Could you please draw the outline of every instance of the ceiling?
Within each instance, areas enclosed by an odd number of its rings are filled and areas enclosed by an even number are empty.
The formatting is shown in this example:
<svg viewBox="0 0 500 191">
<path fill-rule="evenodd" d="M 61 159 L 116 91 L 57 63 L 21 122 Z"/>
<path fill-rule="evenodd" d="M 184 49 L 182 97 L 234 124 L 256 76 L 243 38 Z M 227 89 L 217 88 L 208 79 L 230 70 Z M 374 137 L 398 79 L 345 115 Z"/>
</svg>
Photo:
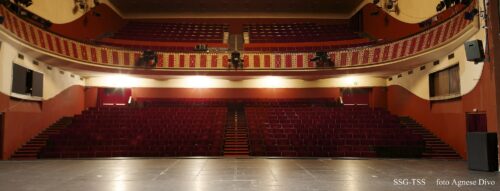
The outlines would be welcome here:
<svg viewBox="0 0 500 191">
<path fill-rule="evenodd" d="M 126 17 L 140 16 L 143 15 L 146 17 L 153 15 L 177 15 L 186 14 L 201 15 L 214 14 L 222 17 L 227 16 L 232 16 L 245 14 L 250 15 L 253 13 L 260 13 L 267 16 L 268 15 L 296 14 L 301 15 L 314 14 L 323 15 L 327 14 L 336 15 L 347 15 L 356 10 L 361 3 L 365 0 L 202 0 L 139 0 L 108 0 L 117 9 Z"/>
</svg>

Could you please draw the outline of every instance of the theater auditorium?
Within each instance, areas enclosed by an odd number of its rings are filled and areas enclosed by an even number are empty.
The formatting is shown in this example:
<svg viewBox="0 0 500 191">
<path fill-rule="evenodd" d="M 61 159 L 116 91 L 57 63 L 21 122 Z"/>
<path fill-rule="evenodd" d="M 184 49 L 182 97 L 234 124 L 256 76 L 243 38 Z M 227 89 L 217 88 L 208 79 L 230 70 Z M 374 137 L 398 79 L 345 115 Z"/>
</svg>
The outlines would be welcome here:
<svg viewBox="0 0 500 191">
<path fill-rule="evenodd" d="M 16 191 L 93 190 L 131 191 L 156 190 L 218 191 L 223 190 L 278 190 L 282 191 L 327 190 L 500 190 L 498 132 L 500 125 L 500 66 L 500 45 L 499 0 L 167 0 L 0 0 L 0 190 Z"/>
</svg>

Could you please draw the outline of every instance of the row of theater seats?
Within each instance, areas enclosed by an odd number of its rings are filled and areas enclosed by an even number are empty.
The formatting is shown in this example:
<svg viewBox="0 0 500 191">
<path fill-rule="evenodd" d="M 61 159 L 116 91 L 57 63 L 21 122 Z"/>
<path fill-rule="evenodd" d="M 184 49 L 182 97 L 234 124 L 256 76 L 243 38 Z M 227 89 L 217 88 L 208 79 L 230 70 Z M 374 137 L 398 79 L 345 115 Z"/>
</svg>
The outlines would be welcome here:
<svg viewBox="0 0 500 191">
<path fill-rule="evenodd" d="M 227 29 L 227 25 L 217 24 L 197 24 L 189 23 L 191 24 L 183 23 L 158 23 L 136 22 L 129 22 L 111 37 L 117 39 L 148 41 L 182 42 L 216 43 L 223 43 L 223 34 Z"/>
<path fill-rule="evenodd" d="M 302 23 L 298 23 L 294 24 L 257 24 L 245 25 L 245 31 L 249 33 L 250 43 L 277 42 L 308 42 L 329 41 L 344 40 L 358 38 L 360 37 L 354 32 L 349 24 L 330 24 Z"/>
<path fill-rule="evenodd" d="M 171 156 L 217 156 L 222 154 L 224 130 L 227 111 L 226 107 L 156 107 L 140 108 L 118 107 L 102 107 L 88 110 L 75 117 L 73 123 L 59 134 L 50 137 L 47 145 L 41 154 L 41 158 L 71 158 L 94 157 L 148 157 Z"/>
<path fill-rule="evenodd" d="M 132 107 L 103 107 L 90 109 L 75 117 L 73 123 L 59 134 L 51 136 L 47 145 L 40 154 L 42 158 L 118 157 L 196 156 L 221 156 L 224 145 L 224 130 L 227 120 L 228 109 L 237 105 L 244 107 L 248 129 L 249 150 L 252 156 L 281 156 L 292 157 L 296 156 L 313 157 L 369 157 L 392 156 L 380 154 L 398 152 L 398 157 L 418 157 L 423 147 L 422 138 L 408 130 L 400 127 L 398 117 L 392 115 L 384 109 L 373 109 L 366 106 L 340 106 L 336 100 L 328 98 L 322 99 L 162 99 L 136 98 Z"/>
<path fill-rule="evenodd" d="M 305 52 L 326 51 L 334 51 L 340 49 L 352 48 L 356 47 L 369 46 L 378 43 L 375 41 L 357 42 L 353 42 L 345 44 L 337 45 L 332 45 L 324 46 L 326 45 L 316 46 L 298 46 L 294 47 L 290 46 L 282 46 L 274 47 L 276 46 L 271 47 L 267 46 L 248 46 L 244 47 L 244 50 L 249 51 L 254 51 L 275 52 Z"/>
<path fill-rule="evenodd" d="M 215 107 L 225 107 L 229 104 L 240 104 L 245 107 L 271 107 L 269 108 L 278 107 L 296 107 L 301 106 L 306 107 L 323 106 L 327 107 L 339 105 L 338 100 L 330 98 L 302 99 L 235 99 L 209 99 L 211 98 L 203 99 L 185 99 L 181 98 L 177 99 L 149 98 L 137 98 L 133 100 L 137 104 L 143 107 L 155 107 L 159 106 L 166 107 L 183 107 L 187 106 L 194 107 L 192 106 Z"/>
<path fill-rule="evenodd" d="M 147 45 L 139 45 L 122 43 L 104 42 L 97 42 L 101 45 L 102 45 L 125 48 L 126 49 L 139 50 L 143 51 L 144 50 L 163 51 L 168 52 L 193 52 L 195 48 L 194 46 L 180 46 L 172 45 L 168 44 L 159 46 Z"/>
<path fill-rule="evenodd" d="M 398 118 L 383 110 L 377 109 L 373 110 L 365 106 L 345 106 L 332 108 L 322 107 L 278 107 L 274 108 L 258 107 L 246 107 L 246 112 L 249 131 L 249 142 L 252 155 L 259 156 L 285 156 L 289 157 L 298 156 L 333 157 L 374 157 L 379 156 L 380 151 L 394 150 L 400 153 L 391 153 L 398 156 L 409 157 L 418 157 L 424 147 L 422 137 L 413 134 L 408 130 L 400 127 Z"/>
</svg>

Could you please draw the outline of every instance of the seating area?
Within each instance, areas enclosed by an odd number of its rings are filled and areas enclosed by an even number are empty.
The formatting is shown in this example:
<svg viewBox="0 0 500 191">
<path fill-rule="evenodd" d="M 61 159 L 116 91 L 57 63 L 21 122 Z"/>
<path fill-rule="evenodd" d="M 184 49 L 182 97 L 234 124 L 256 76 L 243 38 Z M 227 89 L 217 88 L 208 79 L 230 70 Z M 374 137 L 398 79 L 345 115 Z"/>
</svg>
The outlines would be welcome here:
<svg viewBox="0 0 500 191">
<path fill-rule="evenodd" d="M 246 114 L 249 131 L 249 147 L 253 156 L 317 157 L 419 157 L 423 150 L 424 146 L 422 137 L 411 133 L 411 131 L 400 127 L 398 117 L 392 115 L 383 109 L 372 109 L 366 106 L 319 107 L 278 107 L 246 107 Z"/>
<path fill-rule="evenodd" d="M 307 45 L 297 44 L 286 43 L 286 44 L 282 46 L 279 44 L 274 44 L 273 46 L 269 46 L 263 43 L 255 44 L 246 44 L 244 49 L 247 51 L 264 52 L 304 52 L 327 51 L 335 51 L 341 49 L 353 48 L 358 47 L 369 46 L 377 44 L 377 41 L 371 41 L 367 39 L 363 38 L 357 38 L 359 39 L 346 40 L 341 43 L 308 43 Z"/>
<path fill-rule="evenodd" d="M 181 42 L 213 43 L 223 43 L 223 34 L 227 29 L 227 25 L 219 24 L 182 23 L 164 23 L 142 22 L 137 22 L 129 22 L 117 32 L 113 36 L 114 39 L 121 39 L 145 41 Z"/>
<path fill-rule="evenodd" d="M 80 115 L 74 117 L 73 123 L 59 134 L 51 136 L 46 146 L 39 156 L 42 158 L 77 158 L 100 157 L 151 157 L 174 156 L 222 156 L 223 140 L 227 109 L 223 107 L 156 107 L 152 106 L 145 108 L 113 107 L 103 107 L 86 110 Z"/>
<path fill-rule="evenodd" d="M 191 99 L 185 98 L 187 99 L 178 98 L 174 99 L 156 98 L 137 98 L 133 101 L 137 103 L 136 104 L 140 105 L 144 107 L 226 107 L 227 105 L 228 100 L 222 99 L 209 99 L 211 98 L 205 99 L 202 98 L 198 99 Z"/>
<path fill-rule="evenodd" d="M 43 158 L 125 157 L 197 156 L 220 156 L 224 147 L 225 133 L 229 107 L 238 105 L 245 109 L 244 115 L 234 117 L 245 121 L 248 127 L 248 146 L 251 156 L 316 157 L 404 157 L 419 158 L 424 148 L 423 138 L 400 126 L 399 118 L 382 109 L 372 109 L 365 105 L 356 105 L 342 106 L 333 98 L 303 99 L 174 99 L 152 98 L 136 98 L 132 107 L 100 107 L 87 110 L 80 115 L 74 117 L 73 123 L 59 134 L 50 136 L 47 145 L 39 155 Z"/>
<path fill-rule="evenodd" d="M 290 24 L 251 24 L 245 25 L 245 31 L 249 33 L 250 43 L 268 43 L 291 42 L 313 42 L 330 41 L 345 40 L 359 38 L 359 36 L 351 29 L 350 24 L 328 24 L 306 23 L 292 23 Z"/>
</svg>

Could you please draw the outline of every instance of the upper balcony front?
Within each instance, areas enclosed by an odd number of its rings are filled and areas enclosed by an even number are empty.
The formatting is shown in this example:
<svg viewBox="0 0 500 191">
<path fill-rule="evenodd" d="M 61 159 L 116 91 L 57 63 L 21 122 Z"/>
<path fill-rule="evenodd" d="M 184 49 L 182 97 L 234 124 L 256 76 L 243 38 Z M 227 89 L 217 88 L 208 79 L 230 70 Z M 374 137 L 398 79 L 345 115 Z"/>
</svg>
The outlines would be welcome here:
<svg viewBox="0 0 500 191">
<path fill-rule="evenodd" d="M 409 35 L 395 39 L 388 38 L 381 40 L 366 35 L 356 21 L 318 21 L 318 23 L 303 22 L 285 23 L 249 23 L 241 25 L 244 38 L 241 52 L 244 63 L 243 69 L 238 70 L 237 74 L 265 72 L 300 72 L 319 71 L 329 73 L 364 70 L 385 70 L 378 67 L 399 64 L 410 59 L 426 57 L 431 58 L 437 54 L 446 54 L 446 50 L 455 48 L 478 30 L 477 19 L 465 19 L 464 14 L 475 8 L 476 3 L 472 3 L 468 6 L 458 7 L 453 13 L 448 12 L 446 17 Z M 186 73 L 203 71 L 208 73 L 227 72 L 230 65 L 228 60 L 231 56 L 228 46 L 230 39 L 229 33 L 233 30 L 231 24 L 189 23 L 174 23 L 128 22 L 114 34 L 92 42 L 71 39 L 47 30 L 26 20 L 2 5 L 0 13 L 5 19 L 0 31 L 1 39 L 35 51 L 47 60 L 55 60 L 53 64 L 65 67 L 99 71 L 108 71 L 125 70 L 137 73 Z M 146 49 L 156 50 L 158 63 L 151 69 L 137 68 L 136 63 Z M 326 51 L 334 66 L 327 68 L 318 68 L 314 62 L 310 61 L 318 51 Z M 206 52 L 191 51 L 195 44 L 207 44 L 218 49 Z"/>
</svg>

